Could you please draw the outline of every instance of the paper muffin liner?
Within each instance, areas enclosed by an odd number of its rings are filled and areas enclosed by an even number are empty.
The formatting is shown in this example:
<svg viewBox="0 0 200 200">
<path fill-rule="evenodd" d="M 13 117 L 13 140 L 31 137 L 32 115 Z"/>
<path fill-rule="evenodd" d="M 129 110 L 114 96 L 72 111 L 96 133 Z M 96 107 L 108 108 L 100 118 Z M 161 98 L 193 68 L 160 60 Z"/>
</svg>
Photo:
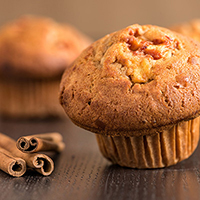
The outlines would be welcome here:
<svg viewBox="0 0 200 200">
<path fill-rule="evenodd" d="M 107 136 L 96 134 L 96 135 L 100 150 L 104 156 L 113 163 L 122 166 L 133 168 L 160 168 L 169 166 L 177 163 L 189 157 L 193 153 L 197 146 L 199 139 L 199 117 L 192 120 L 179 123 L 168 130 L 164 130 L 162 133 L 158 133 L 154 135 L 136 136 L 132 137 L 116 136 Z"/>
<path fill-rule="evenodd" d="M 59 89 L 60 79 L 50 80 L 8 80 L 1 79 L 0 82 L 0 97 L 1 101 L 0 106 L 0 115 L 4 117 L 20 117 L 24 118 L 31 117 L 39 117 L 43 118 L 44 117 L 55 116 L 64 117 L 65 115 L 64 111 L 59 103 L 58 96 Z"/>
</svg>

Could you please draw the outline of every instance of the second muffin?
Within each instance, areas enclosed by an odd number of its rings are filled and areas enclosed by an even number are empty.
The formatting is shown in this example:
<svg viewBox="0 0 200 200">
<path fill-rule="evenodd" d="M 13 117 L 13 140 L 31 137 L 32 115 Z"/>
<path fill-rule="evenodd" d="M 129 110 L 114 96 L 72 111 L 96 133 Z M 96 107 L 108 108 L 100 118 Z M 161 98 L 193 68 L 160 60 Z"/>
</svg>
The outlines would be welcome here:
<svg viewBox="0 0 200 200">
<path fill-rule="evenodd" d="M 175 26 L 170 27 L 171 30 L 175 31 L 184 35 L 192 38 L 199 42 L 200 42 L 200 19 L 193 19 L 193 20 L 186 22 L 174 25 Z"/>
<path fill-rule="evenodd" d="M 85 48 L 92 42 L 85 36 L 74 28 L 69 25 L 59 24 L 48 18 L 31 16 L 24 16 L 3 26 L 0 30 L 0 97 L 1 101 L 0 108 L 0 115 L 4 117 L 27 118 L 42 118 L 52 116 L 64 116 L 63 111 L 58 101 L 58 95 L 60 79 L 63 72 L 74 60 L 81 52 Z"/>
</svg>

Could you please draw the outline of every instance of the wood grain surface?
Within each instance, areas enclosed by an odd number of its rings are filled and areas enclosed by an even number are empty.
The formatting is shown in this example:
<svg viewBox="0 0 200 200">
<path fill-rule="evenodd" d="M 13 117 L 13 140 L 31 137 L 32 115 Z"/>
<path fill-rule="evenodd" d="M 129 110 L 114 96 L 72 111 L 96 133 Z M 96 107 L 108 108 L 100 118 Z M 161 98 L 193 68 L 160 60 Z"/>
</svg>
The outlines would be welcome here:
<svg viewBox="0 0 200 200">
<path fill-rule="evenodd" d="M 52 200 L 60 200 L 64 199 L 71 200 L 131 200 L 179 200 L 193 200 L 200 199 L 200 147 L 198 147 L 194 154 L 188 159 L 174 166 L 163 169 L 147 170 L 140 170 L 125 168 L 113 165 L 102 156 L 99 151 L 96 140 L 95 135 L 77 127 L 68 120 L 50 120 L 41 121 L 22 121 L 0 120 L 0 131 L 10 136 L 15 139 L 23 135 L 51 132 L 55 131 L 59 132 L 63 135 L 66 146 L 65 150 L 60 154 L 49 154 L 55 163 L 55 170 L 50 176 L 44 177 L 36 172 L 32 171 L 28 171 L 23 177 L 17 178 L 13 178 L 0 170 L 0 200 L 41 200 L 45 199 Z"/>
</svg>

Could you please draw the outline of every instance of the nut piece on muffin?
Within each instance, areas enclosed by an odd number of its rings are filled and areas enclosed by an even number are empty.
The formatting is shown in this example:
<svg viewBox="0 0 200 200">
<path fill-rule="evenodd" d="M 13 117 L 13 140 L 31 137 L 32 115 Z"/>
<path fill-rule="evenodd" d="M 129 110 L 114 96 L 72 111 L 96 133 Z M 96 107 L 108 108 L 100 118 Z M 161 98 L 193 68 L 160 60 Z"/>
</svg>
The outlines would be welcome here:
<svg viewBox="0 0 200 200">
<path fill-rule="evenodd" d="M 27 15 L 11 22 L 1 27 L 0 32 L 0 97 L 1 101 L 0 108 L 0 115 L 4 117 L 25 118 L 42 118 L 54 116 L 57 117 L 61 117 L 65 115 L 62 108 L 59 103 L 58 97 L 60 80 L 63 72 L 80 54 L 91 42 L 91 40 L 70 25 L 57 23 L 51 19 L 42 17 L 31 16 Z"/>
<path fill-rule="evenodd" d="M 193 20 L 186 22 L 174 25 L 175 26 L 170 27 L 170 31 L 171 30 L 175 31 L 184 35 L 192 38 L 199 42 L 200 42 L 200 19 L 193 19 Z"/>
<path fill-rule="evenodd" d="M 62 78 L 60 88 L 60 102 L 70 119 L 77 125 L 92 132 L 96 133 L 98 144 L 103 155 L 112 162 L 124 166 L 134 168 L 159 168 L 169 166 L 187 158 L 192 154 L 197 146 L 199 138 L 200 91 L 200 47 L 191 39 L 161 27 L 150 25 L 145 25 L 141 26 L 136 24 L 110 34 L 95 42 L 86 49 L 82 53 L 76 60 L 71 67 L 66 70 Z"/>
</svg>

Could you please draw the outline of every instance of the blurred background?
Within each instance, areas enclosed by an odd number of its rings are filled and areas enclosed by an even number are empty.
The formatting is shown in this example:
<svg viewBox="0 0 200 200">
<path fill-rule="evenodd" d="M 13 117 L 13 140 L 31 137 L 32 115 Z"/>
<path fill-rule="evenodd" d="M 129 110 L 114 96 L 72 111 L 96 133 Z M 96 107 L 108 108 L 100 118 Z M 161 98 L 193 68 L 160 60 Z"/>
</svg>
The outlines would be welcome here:
<svg viewBox="0 0 200 200">
<path fill-rule="evenodd" d="M 102 0 L 100 1 L 90 0 L 22 0 L 18 1 L 14 0 L 0 0 L 0 25 L 26 14 L 32 14 L 42 16 L 50 17 L 59 22 L 67 22 L 73 25 L 86 34 L 90 36 L 94 39 L 98 39 L 106 34 L 135 23 L 144 24 L 152 24 L 166 27 L 176 23 L 178 23 L 190 20 L 194 18 L 200 18 L 200 0 L 166 0 L 162 1 L 156 0 L 109 0 Z"/>
</svg>

